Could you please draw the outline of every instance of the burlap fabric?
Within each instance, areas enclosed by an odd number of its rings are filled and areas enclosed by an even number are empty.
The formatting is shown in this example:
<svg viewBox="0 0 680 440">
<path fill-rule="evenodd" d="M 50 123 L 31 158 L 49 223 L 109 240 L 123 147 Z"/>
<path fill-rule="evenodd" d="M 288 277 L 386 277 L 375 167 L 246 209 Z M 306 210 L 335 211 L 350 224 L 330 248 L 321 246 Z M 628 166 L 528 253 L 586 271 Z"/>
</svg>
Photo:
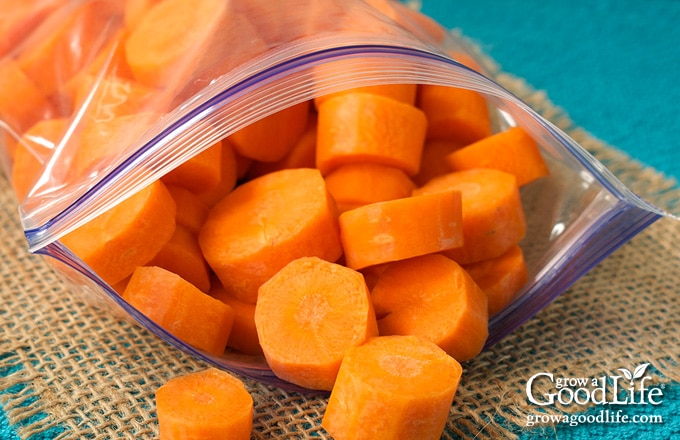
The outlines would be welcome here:
<svg viewBox="0 0 680 440">
<path fill-rule="evenodd" d="M 166 345 L 141 328 L 113 317 L 109 312 L 80 302 L 42 257 L 28 254 L 16 213 L 16 203 L 4 178 L 0 184 L 0 257 L 2 261 L 2 287 L 0 291 L 0 394 L 8 419 L 23 439 L 42 432 L 56 438 L 153 438 L 158 435 L 154 409 L 154 391 L 169 378 L 206 367 L 202 363 Z M 662 218 L 600 264 L 542 312 L 502 342 L 465 365 L 465 370 L 443 438 L 516 438 L 524 428 L 527 414 L 536 411 L 525 395 L 526 379 L 538 372 L 567 372 L 571 377 L 607 375 L 618 368 L 651 363 L 660 379 L 680 381 L 680 307 L 678 289 L 680 282 L 680 222 Z M 573 126 L 566 115 L 550 103 L 544 93 L 532 89 L 521 80 L 502 72 L 487 60 L 496 79 L 575 138 L 635 191 L 667 210 L 677 213 L 680 195 L 672 182 Z M 255 401 L 254 438 L 328 438 L 319 425 L 326 402 L 325 397 L 301 395 L 244 380 Z M 551 405 L 543 411 L 557 413 L 566 409 Z"/>
</svg>

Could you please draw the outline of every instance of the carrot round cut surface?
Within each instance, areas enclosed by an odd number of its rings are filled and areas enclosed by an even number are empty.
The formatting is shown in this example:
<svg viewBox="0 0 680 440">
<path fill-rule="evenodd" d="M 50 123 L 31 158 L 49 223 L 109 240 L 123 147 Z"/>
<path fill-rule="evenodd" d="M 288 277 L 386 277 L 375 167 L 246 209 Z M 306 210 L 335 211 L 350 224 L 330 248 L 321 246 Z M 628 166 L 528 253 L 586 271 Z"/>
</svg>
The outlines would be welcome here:
<svg viewBox="0 0 680 440">
<path fill-rule="evenodd" d="M 457 191 L 445 191 L 418 196 L 414 196 L 366 205 L 342 213 L 339 218 L 342 243 L 347 266 L 356 269 L 454 248 L 463 245 L 461 203 L 461 194 Z"/>
<path fill-rule="evenodd" d="M 414 336 L 379 336 L 358 347 L 349 350 L 342 362 L 335 385 L 331 393 L 322 421 L 322 427 L 337 440 L 386 440 L 390 439 L 411 440 L 435 440 L 441 437 L 462 373 L 461 365 L 433 343 Z"/>
<path fill-rule="evenodd" d="M 225 372 L 212 367 L 202 371 L 191 373 L 171 379 L 156 391 L 156 408 L 161 440 L 247 440 L 251 438 L 253 418 L 253 400 L 241 380 Z"/>
<path fill-rule="evenodd" d="M 455 262 L 440 254 L 431 254 L 392 263 L 385 268 L 378 278 L 371 292 L 381 335 L 417 335 L 435 343 L 450 355 L 460 362 L 468 360 L 480 353 L 488 336 L 488 317 L 486 296 L 464 269 Z"/>
<path fill-rule="evenodd" d="M 277 376 L 292 383 L 311 389 L 331 390 L 343 357 L 348 350 L 365 342 L 368 338 L 377 336 L 377 327 L 374 312 L 363 276 L 358 272 L 344 266 L 314 257 L 305 257 L 292 261 L 260 287 L 255 312 L 255 321 L 260 343 L 268 364 Z"/>
<path fill-rule="evenodd" d="M 252 180 L 236 188 L 212 208 L 199 234 L 199 243 L 208 262 L 226 289 L 242 300 L 252 303 L 256 302 L 258 287 L 293 259 L 306 256 L 316 256 L 329 261 L 336 261 L 342 253 L 340 241 L 336 207 L 325 186 L 324 180 L 318 170 L 305 168 L 277 171 Z"/>
</svg>

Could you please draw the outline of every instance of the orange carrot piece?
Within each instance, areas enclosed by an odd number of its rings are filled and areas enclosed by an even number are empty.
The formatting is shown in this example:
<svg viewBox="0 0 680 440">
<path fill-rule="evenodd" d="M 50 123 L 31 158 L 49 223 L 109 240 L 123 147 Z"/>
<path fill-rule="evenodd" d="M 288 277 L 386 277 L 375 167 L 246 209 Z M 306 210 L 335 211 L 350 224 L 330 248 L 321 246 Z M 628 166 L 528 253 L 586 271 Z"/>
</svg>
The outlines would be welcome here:
<svg viewBox="0 0 680 440">
<path fill-rule="evenodd" d="M 316 390 L 331 390 L 343 357 L 348 350 L 361 344 L 378 334 L 373 308 L 369 296 L 369 292 L 362 275 L 358 272 L 344 266 L 314 257 L 304 257 L 291 261 L 260 287 L 255 312 L 255 321 L 260 343 L 269 366 L 278 377 L 297 385 Z"/>
<path fill-rule="evenodd" d="M 267 162 L 275 162 L 284 158 L 292 149 L 306 130 L 310 117 L 310 101 L 305 101 L 274 113 L 243 128 L 234 133 L 227 138 L 233 145 L 238 154 L 256 160 Z"/>
<path fill-rule="evenodd" d="M 427 117 L 427 139 L 438 139 L 449 140 L 468 144 L 491 135 L 491 122 L 489 112 L 485 98 L 478 92 L 461 88 L 423 84 L 419 88 L 417 104 Z"/>
<path fill-rule="evenodd" d="M 462 210 L 463 246 L 442 252 L 447 256 L 461 264 L 467 264 L 500 256 L 525 237 L 527 225 L 518 187 L 514 176 L 499 170 L 481 168 L 450 173 L 433 179 L 423 186 L 414 190 L 414 195 L 431 193 L 442 191 L 459 190 L 462 194 Z"/>
<path fill-rule="evenodd" d="M 161 178 L 165 184 L 181 186 L 195 192 L 206 192 L 215 189 L 221 181 L 222 161 L 221 157 L 223 149 L 221 141 L 214 144 L 195 156 L 187 160 Z"/>
<path fill-rule="evenodd" d="M 74 109 L 85 112 L 88 117 L 96 121 L 107 121 L 119 116 L 134 114 L 144 112 L 154 97 L 155 91 L 132 80 L 121 78 L 111 75 L 100 78 L 94 75 L 78 77 L 77 87 L 74 93 L 73 103 Z"/>
<path fill-rule="evenodd" d="M 515 176 L 520 187 L 537 179 L 549 175 L 549 171 L 538 146 L 531 136 L 522 127 L 514 127 L 475 142 L 447 155 L 446 161 L 450 168 L 455 171 L 477 168 L 492 168 L 507 172 Z"/>
<path fill-rule="evenodd" d="M 382 84 L 380 85 L 357 87 L 352 88 L 319 96 L 314 98 L 314 104 L 317 110 L 321 103 L 328 99 L 333 97 L 351 93 L 363 93 L 374 94 L 390 98 L 411 105 L 415 105 L 417 91 L 418 87 L 417 84 Z"/>
<path fill-rule="evenodd" d="M 325 177 L 327 187 L 336 202 L 339 212 L 343 212 L 361 206 L 373 203 L 391 200 L 410 196 L 415 186 L 412 180 L 400 169 L 379 164 L 365 163 L 346 164 L 334 170 Z"/>
<path fill-rule="evenodd" d="M 35 0 L 13 1 L 2 1 L 2 15 L 0 15 L 0 58 L 11 52 L 38 27 L 43 20 L 57 8 L 66 1 L 64 0 Z"/>
<path fill-rule="evenodd" d="M 209 267 L 201 251 L 196 234 L 193 233 L 183 226 L 177 225 L 174 234 L 161 250 L 146 265 L 161 267 L 177 274 L 200 290 L 207 293 L 210 289 L 210 272 Z"/>
<path fill-rule="evenodd" d="M 342 213 L 339 218 L 342 243 L 347 266 L 357 270 L 365 267 L 459 247 L 463 244 L 462 216 L 461 211 L 461 195 L 459 191 L 447 191 L 375 203 L 367 205 Z"/>
<path fill-rule="evenodd" d="M 212 368 L 173 378 L 161 386 L 156 392 L 155 398 L 160 438 L 164 440 L 189 440 L 193 439 L 210 440 L 247 440 L 251 439 L 254 405 L 252 397 L 245 387 L 242 381 L 227 372 Z"/>
<path fill-rule="evenodd" d="M 448 173 L 451 169 L 446 161 L 446 156 L 451 153 L 465 146 L 459 142 L 443 140 L 431 140 L 425 142 L 422 154 L 420 169 L 417 175 L 413 176 L 413 182 L 420 187 L 433 178 Z"/>
<path fill-rule="evenodd" d="M 211 290 L 210 294 L 215 298 L 231 306 L 234 311 L 234 320 L 228 342 L 226 347 L 230 347 L 242 353 L 252 355 L 262 355 L 263 353 L 259 340 L 255 323 L 255 304 L 242 301 L 226 291 L 223 287 L 218 285 Z"/>
<path fill-rule="evenodd" d="M 28 193 L 36 180 L 44 164 L 54 150 L 55 145 L 62 139 L 68 127 L 69 120 L 65 118 L 41 120 L 25 132 L 17 145 L 13 160 L 11 178 L 13 187 L 18 199 L 22 200 Z"/>
<path fill-rule="evenodd" d="M 526 283 L 528 279 L 527 267 L 522 250 L 519 246 L 515 246 L 499 257 L 466 265 L 465 269 L 484 292 L 488 299 L 488 310 L 489 316 L 495 315 L 509 304 L 514 296 Z"/>
<path fill-rule="evenodd" d="M 365 162 L 377 163 L 401 169 L 410 176 L 418 172 L 427 122 L 424 113 L 415 107 L 380 95 L 361 93 L 352 93 L 334 97 L 323 102 L 318 111 L 317 167 L 324 175 L 343 164 Z"/>
<path fill-rule="evenodd" d="M 124 23 L 126 28 L 130 30 L 134 29 L 139 23 L 142 17 L 154 6 L 163 0 L 124 0 Z"/>
<path fill-rule="evenodd" d="M 171 271 L 155 266 L 138 266 L 134 271 L 123 293 L 123 298 L 144 315 L 178 339 L 196 348 L 213 355 L 221 355 L 225 349 L 233 321 L 234 313 L 231 307 L 201 291 L 192 284 Z"/>
<path fill-rule="evenodd" d="M 160 181 L 156 181 L 94 219 L 65 235 L 60 241 L 87 264 L 98 275 L 111 286 L 116 284 L 131 274 L 137 266 L 143 265 L 150 261 L 171 238 L 176 228 L 175 220 L 176 206 L 170 194 Z"/>
<path fill-rule="evenodd" d="M 195 0 L 190 2 L 183 0 L 162 0 L 142 15 L 127 39 L 125 48 L 126 58 L 135 78 L 141 83 L 153 87 L 159 87 L 183 83 L 196 70 L 198 61 L 207 49 L 212 39 L 214 33 L 223 22 L 223 18 L 228 4 L 222 0 Z"/>
<path fill-rule="evenodd" d="M 226 289 L 243 301 L 255 303 L 259 286 L 290 261 L 302 256 L 316 256 L 331 261 L 337 260 L 342 253 L 337 222 L 337 210 L 320 173 L 315 169 L 301 168 L 284 170 L 268 174 L 240 185 L 213 207 L 199 234 L 199 241 L 206 259 Z"/>
<path fill-rule="evenodd" d="M 177 224 L 186 228 L 197 235 L 200 229 L 208 215 L 210 207 L 206 204 L 197 196 L 186 188 L 172 185 L 166 185 L 167 188 L 176 204 L 177 208 L 176 220 Z"/>
<path fill-rule="evenodd" d="M 432 342 L 413 336 L 379 336 L 362 345 L 348 351 L 341 365 L 335 386 L 332 391 L 321 423 L 323 428 L 337 440 L 438 440 L 442 435 L 462 373 L 461 365 Z"/>
<path fill-rule="evenodd" d="M 234 189 L 237 183 L 237 179 L 239 175 L 239 160 L 235 152 L 232 144 L 224 138 L 221 143 L 219 182 L 211 189 L 194 192 L 199 199 L 208 206 L 212 207 Z"/>
<path fill-rule="evenodd" d="M 457 360 L 461 362 L 471 359 L 481 352 L 488 336 L 488 324 L 487 297 L 466 271 L 459 264 L 441 254 L 430 254 L 392 263 L 382 272 L 371 292 L 381 335 L 416 335 L 432 341 Z"/>
</svg>

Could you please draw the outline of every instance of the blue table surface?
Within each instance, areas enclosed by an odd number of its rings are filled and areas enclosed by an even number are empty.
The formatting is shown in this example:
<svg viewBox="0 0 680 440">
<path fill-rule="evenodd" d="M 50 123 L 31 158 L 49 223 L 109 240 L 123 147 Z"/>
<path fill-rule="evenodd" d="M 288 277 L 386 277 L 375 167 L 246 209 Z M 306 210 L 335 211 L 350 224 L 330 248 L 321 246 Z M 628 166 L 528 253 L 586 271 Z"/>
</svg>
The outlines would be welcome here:
<svg viewBox="0 0 680 440">
<path fill-rule="evenodd" d="M 680 59 L 680 1 L 676 0 L 576 0 L 566 1 L 524 0 L 517 2 L 486 0 L 463 1 L 443 0 L 422 0 L 421 10 L 449 28 L 457 28 L 480 45 L 482 49 L 498 62 L 503 70 L 523 78 L 536 89 L 545 90 L 553 103 L 564 109 L 574 122 L 598 138 L 670 177 L 680 179 L 680 146 L 678 140 L 680 121 L 677 113 L 680 101 L 679 73 Z M 0 438 L 17 438 L 4 416 L 0 411 Z"/>
</svg>

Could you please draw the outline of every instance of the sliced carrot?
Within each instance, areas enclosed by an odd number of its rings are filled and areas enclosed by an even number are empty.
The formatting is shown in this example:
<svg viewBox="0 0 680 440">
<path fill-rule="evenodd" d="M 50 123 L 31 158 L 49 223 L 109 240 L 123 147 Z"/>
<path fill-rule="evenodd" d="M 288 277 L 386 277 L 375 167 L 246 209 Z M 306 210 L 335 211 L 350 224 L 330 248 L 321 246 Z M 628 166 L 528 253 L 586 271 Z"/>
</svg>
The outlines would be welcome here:
<svg viewBox="0 0 680 440">
<path fill-rule="evenodd" d="M 221 141 L 214 144 L 198 154 L 187 160 L 164 176 L 162 178 L 164 183 L 172 185 L 181 186 L 195 192 L 206 192 L 214 190 L 221 183 L 222 161 L 221 157 L 223 149 Z"/>
<path fill-rule="evenodd" d="M 38 27 L 43 20 L 67 0 L 35 0 L 13 1 L 2 1 L 2 15 L 0 15 L 0 57 L 10 53 Z"/>
<path fill-rule="evenodd" d="M 172 185 L 166 185 L 167 188 L 176 204 L 177 208 L 176 220 L 177 224 L 182 226 L 197 234 L 208 215 L 210 207 L 197 196 L 186 188 Z"/>
<path fill-rule="evenodd" d="M 177 274 L 200 290 L 207 293 L 210 289 L 210 272 L 209 267 L 201 251 L 196 234 L 192 232 L 183 226 L 177 225 L 174 234 L 161 250 L 146 264 L 148 265 L 161 267 Z"/>
<path fill-rule="evenodd" d="M 65 118 L 41 120 L 25 132 L 17 145 L 13 160 L 11 178 L 13 187 L 18 199 L 22 200 L 28 193 L 36 180 L 44 164 L 52 153 L 56 144 L 62 139 L 68 127 L 69 120 Z"/>
<path fill-rule="evenodd" d="M 314 104 L 316 108 L 327 99 L 345 94 L 356 93 L 363 93 L 374 94 L 387 97 L 411 105 L 415 105 L 416 96 L 418 87 L 417 84 L 382 84 L 380 85 L 357 87 L 352 88 L 319 96 L 314 98 Z"/>
<path fill-rule="evenodd" d="M 414 335 L 422 337 L 435 343 L 450 355 L 460 362 L 472 359 L 481 352 L 488 336 L 488 322 L 487 297 L 466 271 L 454 261 L 440 254 L 430 254 L 392 263 L 382 272 L 371 292 L 381 335 Z"/>
<path fill-rule="evenodd" d="M 142 17 L 154 6 L 163 0 L 124 0 L 124 25 L 130 30 L 135 28 L 139 23 Z"/>
<path fill-rule="evenodd" d="M 139 266 L 134 271 L 123 293 L 123 298 L 148 318 L 180 340 L 198 349 L 214 355 L 220 355 L 224 352 L 233 321 L 234 313 L 231 307 L 201 291 L 192 284 L 171 271 L 155 266 Z"/>
<path fill-rule="evenodd" d="M 450 173 L 433 179 L 423 186 L 414 190 L 414 194 L 426 194 L 442 191 L 459 190 L 462 194 L 462 221 L 464 245 L 455 249 L 445 250 L 444 254 L 461 264 L 467 264 L 500 256 L 525 237 L 527 225 L 518 187 L 514 176 L 498 170 L 480 168 Z"/>
<path fill-rule="evenodd" d="M 125 52 L 127 61 L 136 79 L 141 83 L 152 87 L 171 86 L 175 84 L 184 84 L 197 68 L 197 63 L 207 49 L 216 30 L 221 25 L 228 4 L 222 0 L 197 0 L 189 2 L 184 0 L 162 0 L 143 14 L 126 40 Z"/>
<path fill-rule="evenodd" d="M 417 104 L 427 116 L 427 139 L 440 139 L 461 142 L 467 144 L 492 135 L 490 115 L 485 98 L 476 91 L 460 88 L 426 84 L 422 84 L 419 88 Z"/>
<path fill-rule="evenodd" d="M 211 290 L 210 294 L 215 298 L 231 306 L 234 311 L 234 321 L 227 345 L 228 346 L 240 352 L 251 355 L 262 355 L 263 353 L 259 340 L 255 323 L 255 304 L 242 301 L 226 291 L 223 287 L 218 285 Z"/>
<path fill-rule="evenodd" d="M 144 265 L 154 257 L 172 237 L 176 226 L 175 220 L 176 206 L 170 194 L 160 181 L 156 181 L 94 219 L 65 235 L 60 241 L 87 264 L 98 275 L 111 286 L 116 284 L 131 274 L 137 266 Z"/>
<path fill-rule="evenodd" d="M 342 243 L 347 266 L 355 269 L 359 269 L 374 265 L 408 258 L 458 247 L 463 244 L 462 216 L 461 211 L 461 194 L 457 191 L 446 191 L 370 204 L 342 213 L 339 218 Z"/>
<path fill-rule="evenodd" d="M 322 420 L 322 427 L 337 440 L 386 440 L 390 439 L 411 440 L 436 440 L 441 438 L 462 373 L 462 366 L 433 343 L 414 336 L 381 336 L 372 339 L 363 345 L 348 351 L 343 361 Z"/>
<path fill-rule="evenodd" d="M 325 177 L 327 187 L 337 204 L 340 213 L 354 208 L 372 203 L 396 199 L 410 196 L 415 186 L 412 180 L 400 169 L 373 163 L 358 163 L 344 165 L 334 170 Z"/>
<path fill-rule="evenodd" d="M 338 96 L 324 101 L 318 111 L 317 168 L 325 175 L 339 166 L 350 163 L 365 162 L 377 163 L 401 169 L 410 176 L 418 172 L 427 122 L 424 113 L 415 107 L 380 95 L 361 93 L 352 93 Z"/>
<path fill-rule="evenodd" d="M 209 206 L 213 206 L 235 188 L 240 171 L 239 168 L 240 162 L 235 152 L 232 144 L 224 138 L 221 143 L 219 181 L 212 189 L 208 189 L 195 192 L 196 196 L 204 203 Z"/>
<path fill-rule="evenodd" d="M 155 90 L 128 79 L 110 75 L 101 78 L 93 75 L 79 77 L 75 92 L 73 105 L 75 110 L 86 113 L 88 117 L 96 121 L 107 121 L 119 116 L 141 113 L 147 109 L 155 95 Z"/>
<path fill-rule="evenodd" d="M 465 145 L 459 142 L 443 140 L 431 140 L 425 142 L 422 154 L 420 170 L 417 175 L 413 176 L 413 182 L 420 187 L 433 178 L 447 173 L 452 171 L 446 161 L 446 156 L 451 153 L 463 147 Z"/>
<path fill-rule="evenodd" d="M 238 154 L 256 160 L 267 162 L 274 162 L 283 159 L 293 148 L 305 131 L 310 118 L 310 104 L 308 100 L 279 111 L 255 122 L 237 131 L 227 138 L 233 145 Z"/>
<path fill-rule="evenodd" d="M 484 292 L 488 299 L 488 310 L 489 316 L 495 315 L 509 304 L 513 297 L 528 280 L 527 268 L 522 249 L 518 246 L 515 246 L 499 257 L 466 265 L 465 269 Z"/>
<path fill-rule="evenodd" d="M 305 256 L 316 256 L 331 261 L 337 260 L 342 253 L 337 222 L 337 209 L 327 191 L 321 174 L 315 169 L 300 168 L 277 171 L 240 185 L 213 207 L 199 235 L 199 241 L 206 259 L 226 289 L 240 299 L 252 303 L 256 302 L 258 288 L 278 270 L 294 259 Z"/>
<path fill-rule="evenodd" d="M 513 127 L 504 131 L 485 138 L 464 147 L 447 155 L 446 162 L 452 170 L 456 171 L 474 168 L 489 168 L 498 169 L 512 174 L 516 177 L 518 186 L 522 186 L 542 177 L 549 175 L 549 171 L 537 144 L 529 134 L 522 127 Z"/>
<path fill-rule="evenodd" d="M 245 387 L 242 381 L 228 373 L 214 368 L 210 368 L 174 378 L 161 386 L 156 392 L 155 396 L 160 438 L 164 440 L 188 440 L 192 439 L 211 440 L 247 440 L 251 439 L 254 405 L 252 397 Z"/>
<path fill-rule="evenodd" d="M 363 276 L 358 272 L 341 265 L 313 257 L 303 257 L 290 262 L 262 285 L 259 291 L 255 312 L 255 321 L 260 342 L 268 365 L 278 377 L 297 385 L 316 390 L 331 390 L 343 357 L 348 350 L 365 342 L 368 338 L 377 336 L 375 316 Z"/>
<path fill-rule="evenodd" d="M 243 177 L 250 179 L 255 178 L 274 171 L 292 168 L 311 168 L 315 167 L 317 127 L 315 114 L 312 114 L 304 132 L 286 156 L 280 160 L 275 162 L 270 162 L 252 161 Z"/>
</svg>

